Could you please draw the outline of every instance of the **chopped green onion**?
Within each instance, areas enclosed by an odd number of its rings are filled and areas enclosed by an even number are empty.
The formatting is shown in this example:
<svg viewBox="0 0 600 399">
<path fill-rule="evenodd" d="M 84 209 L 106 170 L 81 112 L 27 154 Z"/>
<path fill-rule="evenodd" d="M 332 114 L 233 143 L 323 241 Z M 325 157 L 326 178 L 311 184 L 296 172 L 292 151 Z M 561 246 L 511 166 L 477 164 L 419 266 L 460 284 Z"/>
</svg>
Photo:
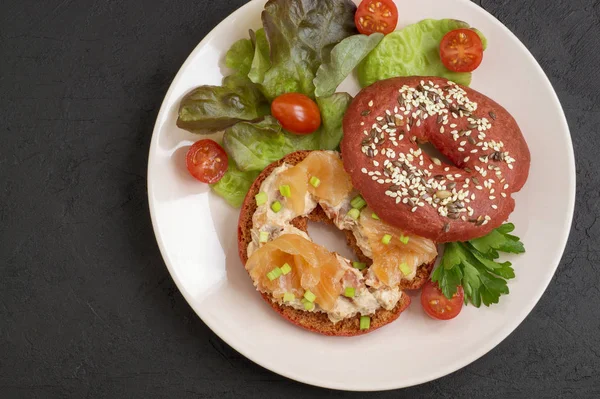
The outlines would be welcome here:
<svg viewBox="0 0 600 399">
<path fill-rule="evenodd" d="M 272 281 L 278 278 L 282 275 L 282 270 L 278 267 L 269 272 L 268 274 L 267 272 L 267 277 L 268 277 L 270 281 Z"/>
<path fill-rule="evenodd" d="M 259 206 L 263 205 L 267 202 L 268 198 L 266 193 L 265 192 L 261 192 L 256 195 L 255 194 L 255 198 L 257 206 Z"/>
<path fill-rule="evenodd" d="M 409 267 L 407 263 L 401 263 L 399 267 L 401 272 L 406 276 L 410 275 L 412 271 L 410 267 Z"/>
<path fill-rule="evenodd" d="M 352 266 L 357 269 L 359 270 L 363 270 L 367 267 L 366 263 L 356 262 L 352 262 Z"/>
<path fill-rule="evenodd" d="M 302 303 L 304 304 L 305 311 L 306 310 L 310 311 L 314 309 L 315 306 L 314 303 L 311 302 L 305 299 L 302 299 Z"/>
<path fill-rule="evenodd" d="M 353 298 L 355 295 L 355 288 L 353 287 L 348 287 L 346 288 L 345 289 L 344 296 L 348 297 L 349 298 Z"/>
<path fill-rule="evenodd" d="M 291 197 L 291 187 L 288 185 L 283 185 L 279 187 L 279 190 L 282 196 L 287 197 Z"/>
<path fill-rule="evenodd" d="M 282 208 L 282 206 L 280 202 L 278 201 L 276 201 L 272 203 L 271 208 L 273 212 L 278 213 Z"/>
<path fill-rule="evenodd" d="M 314 302 L 316 298 L 316 295 L 311 292 L 310 290 L 306 290 L 306 292 L 304 294 L 304 298 L 310 302 Z"/>
<path fill-rule="evenodd" d="M 260 243 L 264 243 L 268 242 L 269 238 L 269 233 L 267 232 L 260 232 L 259 237 L 259 241 Z"/>
<path fill-rule="evenodd" d="M 286 275 L 290 273 L 292 269 L 291 270 L 291 266 L 287 263 L 286 263 L 280 268 L 283 275 Z"/>
<path fill-rule="evenodd" d="M 321 180 L 315 176 L 312 176 L 310 179 L 310 183 L 313 187 L 318 188 L 320 185 L 321 184 Z"/>
<path fill-rule="evenodd" d="M 350 217 L 355 220 L 356 220 L 359 218 L 360 214 L 360 210 L 353 208 L 346 214 Z"/>
<path fill-rule="evenodd" d="M 365 330 L 370 328 L 370 317 L 368 316 L 361 316 L 360 321 L 360 330 Z"/>
<path fill-rule="evenodd" d="M 291 302 L 295 300 L 295 295 L 292 293 L 287 292 L 284 294 L 283 301 L 286 302 Z"/>
<path fill-rule="evenodd" d="M 361 195 L 358 195 L 358 196 L 351 200 L 351 206 L 356 209 L 360 210 L 366 206 L 367 205 L 365 201 Z"/>
<path fill-rule="evenodd" d="M 387 234 L 383 236 L 382 241 L 383 244 L 387 245 L 391 242 L 392 236 L 388 234 Z"/>
<path fill-rule="evenodd" d="M 372 213 L 371 217 L 373 218 L 371 219 L 380 220 L 380 218 L 374 213 Z"/>
<path fill-rule="evenodd" d="M 401 235 L 400 237 L 400 241 L 404 244 L 408 244 L 410 237 L 408 236 Z"/>
</svg>

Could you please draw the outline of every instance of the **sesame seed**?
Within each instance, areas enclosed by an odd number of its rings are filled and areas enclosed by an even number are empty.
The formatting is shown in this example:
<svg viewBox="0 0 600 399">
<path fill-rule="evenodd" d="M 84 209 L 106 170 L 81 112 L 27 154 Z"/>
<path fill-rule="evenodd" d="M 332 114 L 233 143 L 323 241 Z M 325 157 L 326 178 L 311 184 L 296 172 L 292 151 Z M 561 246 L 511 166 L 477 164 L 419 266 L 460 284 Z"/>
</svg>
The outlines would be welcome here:
<svg viewBox="0 0 600 399">
<path fill-rule="evenodd" d="M 368 104 L 369 107 L 372 107 L 374 104 L 373 100 L 371 100 Z"/>
<path fill-rule="evenodd" d="M 498 206 L 494 204 L 492 204 L 491 207 L 496 210 L 498 209 Z"/>
<path fill-rule="evenodd" d="M 466 157 L 465 159 L 464 157 L 464 161 L 465 163 L 469 161 L 470 159 L 470 157 Z"/>
</svg>

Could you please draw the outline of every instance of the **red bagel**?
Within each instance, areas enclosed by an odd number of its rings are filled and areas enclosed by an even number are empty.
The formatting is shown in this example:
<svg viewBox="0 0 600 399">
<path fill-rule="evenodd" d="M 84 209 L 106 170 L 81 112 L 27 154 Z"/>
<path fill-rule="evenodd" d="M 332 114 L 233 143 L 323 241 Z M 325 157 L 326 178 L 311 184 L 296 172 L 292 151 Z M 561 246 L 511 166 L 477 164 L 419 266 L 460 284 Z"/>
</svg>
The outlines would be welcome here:
<svg viewBox="0 0 600 399">
<path fill-rule="evenodd" d="M 436 77 L 392 78 L 378 82 L 361 91 L 351 105 L 344 118 L 344 136 L 341 147 L 345 169 L 350 175 L 354 186 L 383 220 L 418 235 L 440 242 L 464 241 L 483 236 L 502 224 L 515 207 L 511 194 L 520 190 L 527 180 L 530 166 L 530 153 L 526 142 L 515 120 L 502 106 L 474 90 Z M 445 165 L 425 154 L 417 144 L 430 142 L 455 165 Z"/>
</svg>

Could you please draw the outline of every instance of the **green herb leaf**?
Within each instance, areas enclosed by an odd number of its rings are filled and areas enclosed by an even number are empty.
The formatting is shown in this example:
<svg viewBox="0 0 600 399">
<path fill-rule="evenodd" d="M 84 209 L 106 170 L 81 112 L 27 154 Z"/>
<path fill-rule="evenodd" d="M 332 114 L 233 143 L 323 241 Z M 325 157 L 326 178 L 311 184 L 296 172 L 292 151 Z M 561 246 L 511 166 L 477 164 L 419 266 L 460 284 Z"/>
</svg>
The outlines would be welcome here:
<svg viewBox="0 0 600 399">
<path fill-rule="evenodd" d="M 250 71 L 254 56 L 254 45 L 250 39 L 241 39 L 234 43 L 226 55 L 225 59 L 225 63 L 227 67 L 232 69 L 242 76 L 247 76 Z"/>
<path fill-rule="evenodd" d="M 514 231 L 514 224 L 506 224 L 491 232 L 491 233 L 486 236 L 470 241 L 471 245 L 480 252 L 494 259 L 498 258 L 497 251 L 518 254 L 526 252 L 523 244 L 518 237 L 507 234 Z"/>
<path fill-rule="evenodd" d="M 385 36 L 380 33 L 375 33 L 369 36 L 365 35 L 356 35 L 348 37 L 335 46 L 331 52 L 330 61 L 321 65 L 318 70 L 314 81 L 316 97 L 325 97 L 330 96 L 335 92 L 337 88 L 344 80 L 355 68 L 381 41 Z"/>
<path fill-rule="evenodd" d="M 487 306 L 498 303 L 500 296 L 510 293 L 506 282 L 516 276 L 510 262 L 497 262 L 498 252 L 523 253 L 524 249 L 523 243 L 515 236 L 508 234 L 514 230 L 514 224 L 505 224 L 484 237 L 467 242 L 456 242 L 447 244 L 440 266 L 432 272 L 431 280 L 437 282 L 444 295 L 449 299 L 456 293 L 458 285 L 462 285 L 465 293 L 465 303 L 471 302 L 475 307 L 480 307 L 482 303 Z"/>
<path fill-rule="evenodd" d="M 457 73 L 448 70 L 441 61 L 439 54 L 439 45 L 445 34 L 453 30 L 461 28 L 471 28 L 466 22 L 450 19 L 435 20 L 427 19 L 385 36 L 381 42 L 364 60 L 359 66 L 358 73 L 360 83 L 364 87 L 384 79 L 401 76 L 436 76 L 443 77 L 460 84 L 469 85 L 471 81 L 471 73 Z M 477 31 L 485 45 L 487 41 L 481 32 Z"/>
<path fill-rule="evenodd" d="M 294 151 L 303 150 L 312 150 L 318 148 L 317 140 L 318 136 L 314 135 L 301 136 L 285 132 L 275 118 L 268 116 L 262 121 L 254 123 L 250 122 L 241 122 L 226 130 L 223 139 L 224 147 L 241 171 L 261 171 L 271 163 Z"/>
<path fill-rule="evenodd" d="M 211 187 L 215 193 L 223 198 L 232 206 L 238 208 L 241 206 L 249 189 L 259 173 L 258 171 L 248 172 L 243 172 L 238 169 L 234 162 L 230 159 L 228 170 L 220 181 L 213 185 Z"/>
<path fill-rule="evenodd" d="M 304 94 L 310 97 L 314 97 L 314 86 L 313 81 L 320 64 L 329 60 L 330 53 L 334 46 L 345 38 L 357 33 L 354 23 L 355 5 L 351 0 L 270 0 L 265 6 L 262 16 L 263 24 L 270 49 L 271 68 L 265 73 L 264 80 L 262 84 L 265 95 L 271 100 L 280 95 L 286 93 L 295 92 Z"/>
<path fill-rule="evenodd" d="M 319 149 L 326 150 L 335 150 L 339 145 L 343 135 L 343 129 L 342 124 L 345 113 L 353 99 L 348 93 L 336 93 L 329 97 L 317 97 L 317 103 L 320 109 L 322 121 L 322 125 L 319 132 L 317 133 L 319 142 Z"/>
<path fill-rule="evenodd" d="M 256 85 L 250 82 L 248 78 L 234 75 L 224 79 L 223 86 L 202 86 L 195 89 L 183 98 L 180 105 L 177 126 L 193 133 L 205 134 L 223 130 L 241 121 L 255 121 L 269 114 L 271 107 Z"/>
</svg>

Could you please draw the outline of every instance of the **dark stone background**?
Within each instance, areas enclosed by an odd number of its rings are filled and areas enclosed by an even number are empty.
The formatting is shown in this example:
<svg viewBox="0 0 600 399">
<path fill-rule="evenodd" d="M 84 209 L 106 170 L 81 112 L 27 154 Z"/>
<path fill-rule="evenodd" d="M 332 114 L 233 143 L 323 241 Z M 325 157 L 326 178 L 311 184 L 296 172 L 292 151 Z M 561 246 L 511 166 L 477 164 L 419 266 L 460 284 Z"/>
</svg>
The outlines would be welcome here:
<svg viewBox="0 0 600 399">
<path fill-rule="evenodd" d="M 182 62 L 207 32 L 245 1 L 173 0 L 168 1 L 4 0 L 0 3 L 0 304 L 0 398 L 105 398 L 338 397 L 344 394 L 306 386 L 281 377 L 246 360 L 217 338 L 189 308 L 166 271 L 153 236 L 146 195 L 146 163 L 152 128 L 164 94 Z M 481 5 L 513 30 L 527 45 L 549 75 L 561 99 L 571 127 L 577 159 L 578 193 L 577 210 L 567 252 L 549 289 L 527 320 L 491 353 L 462 370 L 434 382 L 402 391 L 371 394 L 383 398 L 600 398 L 600 296 L 599 285 L 600 243 L 600 132 L 600 2 L 596 0 L 483 0 Z M 357 398 L 365 395 L 347 393 L 347 397 Z"/>
</svg>

